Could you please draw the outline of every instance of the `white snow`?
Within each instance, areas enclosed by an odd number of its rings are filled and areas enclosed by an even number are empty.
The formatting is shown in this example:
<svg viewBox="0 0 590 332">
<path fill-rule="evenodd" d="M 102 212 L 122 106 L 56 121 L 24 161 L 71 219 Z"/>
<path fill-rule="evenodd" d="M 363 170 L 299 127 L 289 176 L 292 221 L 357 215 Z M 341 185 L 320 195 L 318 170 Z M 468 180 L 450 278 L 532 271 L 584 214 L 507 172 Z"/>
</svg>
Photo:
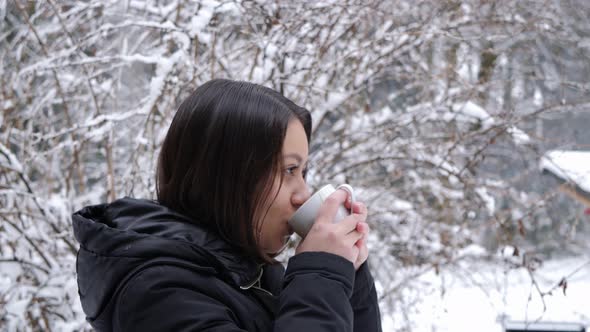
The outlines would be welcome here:
<svg viewBox="0 0 590 332">
<path fill-rule="evenodd" d="M 489 113 L 480 106 L 468 100 L 465 104 L 455 107 L 455 111 L 459 112 L 466 116 L 471 118 L 475 121 L 480 121 L 483 128 L 486 129 L 490 128 L 494 124 L 494 120 L 489 114 Z"/>
<path fill-rule="evenodd" d="M 14 105 L 13 101 L 9 99 L 3 102 L 3 109 L 5 109 L 5 110 L 13 107 Z M 0 124 L 2 123 L 1 121 Z M 1 120 L 1 116 L 0 118 Z"/>
<path fill-rule="evenodd" d="M 518 144 L 525 144 L 530 142 L 531 140 L 530 136 L 523 131 L 515 127 L 512 127 L 508 128 L 508 133 L 512 136 L 515 143 Z"/>
<path fill-rule="evenodd" d="M 489 213 L 493 215 L 495 211 L 495 201 L 493 197 L 493 196 L 488 193 L 486 188 L 482 187 L 474 189 L 478 195 L 479 195 L 486 205 L 486 209 L 487 208 Z"/>
<path fill-rule="evenodd" d="M 572 182 L 585 191 L 590 192 L 590 151 L 572 151 L 554 150 L 546 153 L 540 160 L 540 169 L 549 171 L 564 180 Z"/>
<path fill-rule="evenodd" d="M 552 289 L 562 277 L 567 276 L 568 285 L 565 295 L 559 286 L 542 299 L 538 292 L 533 286 L 528 272 L 524 269 L 508 270 L 502 265 L 478 260 L 441 270 L 439 276 L 432 272 L 424 274 L 412 281 L 425 295 L 415 303 L 418 309 L 399 308 L 390 315 L 384 314 L 382 321 L 383 331 L 400 331 L 403 326 L 409 322 L 412 332 L 451 331 L 503 332 L 502 325 L 510 321 L 519 322 L 558 322 L 579 323 L 590 327 L 590 311 L 586 297 L 590 292 L 590 257 L 576 257 L 549 261 L 535 271 L 535 278 L 542 292 Z"/>
<path fill-rule="evenodd" d="M 213 11 L 211 7 L 204 6 L 199 10 L 198 14 L 192 17 L 191 20 L 189 32 L 191 36 L 195 36 L 201 33 L 209 23 L 213 15 Z"/>
<path fill-rule="evenodd" d="M 393 210 L 402 211 L 411 210 L 413 209 L 413 205 L 409 202 L 405 200 L 397 199 L 392 202 L 392 208 Z"/>
<path fill-rule="evenodd" d="M 541 107 L 543 104 L 543 95 L 538 87 L 536 88 L 535 89 L 533 99 L 533 104 L 537 107 Z"/>
<path fill-rule="evenodd" d="M 0 2 L 0 20 L 2 20 L 3 21 L 6 15 L 6 11 L 7 1 L 4 1 Z"/>
<path fill-rule="evenodd" d="M 461 116 L 456 119 L 470 122 L 479 123 L 484 131 L 492 127 L 495 123 L 495 119 L 482 107 L 471 101 L 468 101 L 463 104 L 455 104 L 453 107 L 453 111 Z M 523 131 L 515 126 L 510 126 L 507 130 L 516 144 L 525 144 L 530 142 L 531 138 Z"/>
<path fill-rule="evenodd" d="M 0 166 L 10 169 L 12 169 L 19 173 L 23 171 L 23 167 L 16 156 L 6 147 L 1 143 L 0 144 L 0 150 L 4 156 L 5 155 L 8 159 L 9 163 L 5 165 L 4 160 L 5 162 L 6 158 L 0 158 Z"/>
<path fill-rule="evenodd" d="M 157 6 L 159 7 L 149 5 L 144 1 L 135 1 L 133 0 L 128 2 L 129 7 L 148 12 L 152 14 L 159 15 L 163 17 L 167 16 L 176 9 L 177 3 L 171 1 L 168 5 L 162 6 Z"/>
<path fill-rule="evenodd" d="M 333 131 L 337 132 L 342 130 L 345 129 L 346 123 L 345 119 L 343 118 L 342 118 L 338 120 L 333 124 L 332 129 Z"/>
</svg>

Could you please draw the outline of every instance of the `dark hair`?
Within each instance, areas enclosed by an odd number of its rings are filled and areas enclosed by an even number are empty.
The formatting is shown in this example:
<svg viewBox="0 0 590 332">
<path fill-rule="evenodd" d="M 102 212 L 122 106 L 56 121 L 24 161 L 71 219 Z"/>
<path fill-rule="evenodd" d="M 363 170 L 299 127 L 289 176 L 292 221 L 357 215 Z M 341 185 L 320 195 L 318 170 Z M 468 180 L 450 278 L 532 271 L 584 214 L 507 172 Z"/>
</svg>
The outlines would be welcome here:
<svg viewBox="0 0 590 332">
<path fill-rule="evenodd" d="M 270 194 L 276 173 L 282 168 L 282 147 L 289 122 L 294 119 L 302 123 L 309 143 L 311 132 L 311 117 L 309 111 L 297 105 L 276 91 L 253 83 L 216 79 L 207 82 L 199 87 L 183 101 L 174 117 L 164 141 L 159 156 L 156 180 L 158 201 L 163 205 L 188 216 L 196 223 L 216 232 L 226 241 L 254 258 L 269 261 L 270 257 L 258 249 L 258 233 L 261 226 L 256 223 L 261 217 L 261 208 Z"/>
</svg>

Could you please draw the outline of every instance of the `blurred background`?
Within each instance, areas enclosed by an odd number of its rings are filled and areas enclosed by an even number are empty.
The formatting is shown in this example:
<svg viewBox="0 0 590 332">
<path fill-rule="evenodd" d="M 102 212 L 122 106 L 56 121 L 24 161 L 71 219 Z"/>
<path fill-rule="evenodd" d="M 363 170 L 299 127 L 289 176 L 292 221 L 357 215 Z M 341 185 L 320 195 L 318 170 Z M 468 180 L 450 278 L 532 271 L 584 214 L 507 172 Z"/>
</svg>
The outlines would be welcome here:
<svg viewBox="0 0 590 332">
<path fill-rule="evenodd" d="M 308 182 L 313 190 L 326 183 L 350 183 L 369 207 L 371 268 L 377 281 L 384 331 L 501 331 L 508 321 L 566 321 L 590 325 L 587 297 L 590 292 L 590 51 L 590 3 L 583 0 L 466 0 L 462 1 L 356 0 L 309 1 L 293 0 L 146 0 L 94 1 L 52 0 L 0 0 L 0 330 L 69 331 L 88 330 L 78 298 L 75 271 L 77 245 L 72 234 L 70 214 L 86 205 L 110 201 L 124 196 L 155 198 L 155 168 L 159 148 L 179 103 L 197 86 L 213 77 L 252 81 L 275 89 L 312 112 L 314 122 Z"/>
</svg>

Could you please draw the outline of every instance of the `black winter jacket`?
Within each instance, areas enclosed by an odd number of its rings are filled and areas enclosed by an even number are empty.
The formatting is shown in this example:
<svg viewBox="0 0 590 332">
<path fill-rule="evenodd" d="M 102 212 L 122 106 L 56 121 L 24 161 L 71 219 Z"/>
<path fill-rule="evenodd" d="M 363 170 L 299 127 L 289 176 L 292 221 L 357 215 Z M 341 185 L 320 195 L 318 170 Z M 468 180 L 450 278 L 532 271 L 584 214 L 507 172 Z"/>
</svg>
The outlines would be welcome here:
<svg viewBox="0 0 590 332">
<path fill-rule="evenodd" d="M 355 331 L 381 331 L 380 317 L 373 279 L 365 263 L 356 273 L 350 262 L 336 255 L 318 252 L 297 254 L 290 259 L 286 272 L 281 264 L 261 266 L 242 256 L 214 234 L 190 222 L 187 218 L 152 201 L 123 198 L 112 203 L 86 207 L 73 215 L 73 225 L 76 238 L 80 243 L 77 261 L 77 274 L 80 299 L 88 320 L 97 331 Z"/>
</svg>

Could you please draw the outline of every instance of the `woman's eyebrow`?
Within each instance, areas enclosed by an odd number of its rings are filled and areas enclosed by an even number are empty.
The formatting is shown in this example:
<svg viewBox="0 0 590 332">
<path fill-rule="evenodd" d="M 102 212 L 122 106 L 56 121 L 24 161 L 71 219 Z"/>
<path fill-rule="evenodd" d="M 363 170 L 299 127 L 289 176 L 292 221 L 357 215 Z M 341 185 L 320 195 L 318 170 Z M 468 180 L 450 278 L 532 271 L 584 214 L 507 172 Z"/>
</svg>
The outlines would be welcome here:
<svg viewBox="0 0 590 332">
<path fill-rule="evenodd" d="M 291 157 L 295 159 L 300 163 L 301 163 L 303 159 L 299 154 L 295 153 L 288 153 L 290 154 L 286 154 L 282 157 L 287 158 Z"/>
</svg>

